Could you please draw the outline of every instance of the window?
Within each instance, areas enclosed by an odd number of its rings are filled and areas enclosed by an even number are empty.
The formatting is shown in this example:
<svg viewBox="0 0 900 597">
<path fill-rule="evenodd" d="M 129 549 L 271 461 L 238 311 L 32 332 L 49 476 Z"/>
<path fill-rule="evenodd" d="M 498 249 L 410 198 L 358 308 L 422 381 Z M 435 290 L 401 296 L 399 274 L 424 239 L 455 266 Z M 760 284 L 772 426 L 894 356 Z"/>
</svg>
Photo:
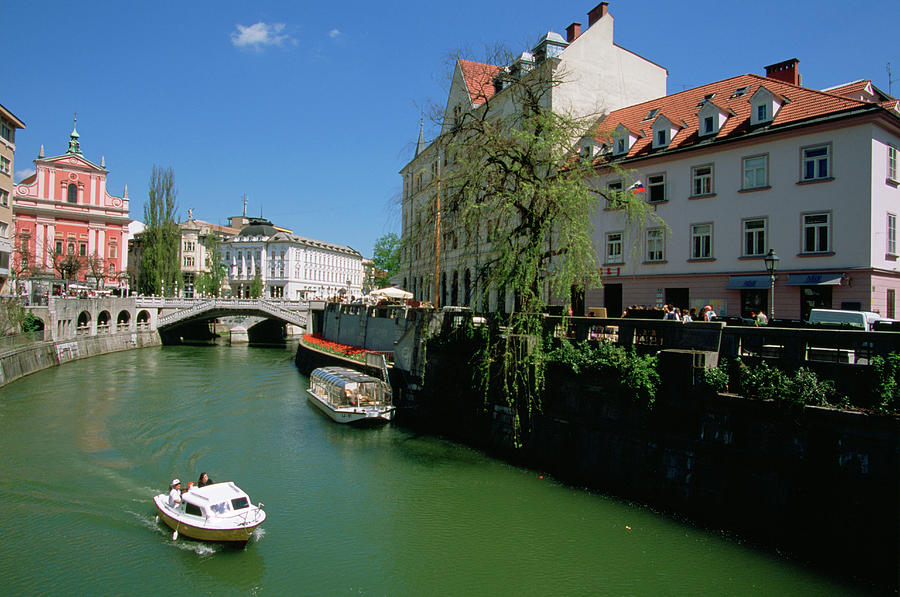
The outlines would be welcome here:
<svg viewBox="0 0 900 597">
<path fill-rule="evenodd" d="M 184 244 L 184 251 L 187 252 L 193 252 L 195 249 L 195 243 L 192 241 L 185 241 Z"/>
<path fill-rule="evenodd" d="M 749 90 L 749 86 L 745 86 L 737 89 L 735 91 L 730 97 L 730 99 L 731 99 L 745 95 Z"/>
<path fill-rule="evenodd" d="M 767 104 L 759 104 L 757 107 L 757 121 L 764 121 L 768 120 L 767 112 L 768 114 Z"/>
<path fill-rule="evenodd" d="M 664 173 L 662 174 L 651 175 L 647 177 L 648 183 L 648 200 L 651 202 L 661 202 L 666 200 L 666 178 Z"/>
<path fill-rule="evenodd" d="M 108 256 L 111 260 L 112 259 L 116 258 L 117 249 L 117 245 L 110 245 L 109 247 Z"/>
<path fill-rule="evenodd" d="M 802 251 L 807 253 L 818 252 L 826 252 L 830 251 L 829 237 L 830 219 L 830 214 L 826 213 L 818 213 L 816 214 L 807 214 L 803 216 L 803 244 Z"/>
<path fill-rule="evenodd" d="M 86 256 L 87 252 L 87 245 L 83 243 L 79 243 L 79 256 Z"/>
<path fill-rule="evenodd" d="M 710 134 L 714 132 L 714 117 L 710 116 L 704 117 L 703 134 Z"/>
<path fill-rule="evenodd" d="M 887 213 L 887 242 L 886 249 L 888 254 L 895 255 L 897 254 L 897 218 L 896 214 Z"/>
<path fill-rule="evenodd" d="M 62 241 L 56 241 L 55 244 L 55 254 L 60 256 L 63 252 L 63 245 Z"/>
<path fill-rule="evenodd" d="M 657 133 L 657 145 L 662 146 L 667 145 L 667 135 L 665 130 L 658 130 Z"/>
<path fill-rule="evenodd" d="M 893 146 L 888 146 L 888 153 L 887 176 L 890 181 L 898 181 L 898 157 L 898 148 Z"/>
<path fill-rule="evenodd" d="M 751 157 L 743 158 L 743 190 L 752 189 L 767 187 L 767 166 L 768 156 Z"/>
<path fill-rule="evenodd" d="M 655 109 L 651 109 L 642 121 L 648 121 L 652 120 L 657 116 L 661 109 L 657 108 L 653 108 Z"/>
<path fill-rule="evenodd" d="M 645 254 L 647 262 L 660 262 L 664 261 L 665 255 L 665 230 L 661 228 L 647 229 L 646 236 L 646 252 Z"/>
<path fill-rule="evenodd" d="M 8 224 L 5 222 L 0 221 L 0 237 L 6 237 L 8 229 Z"/>
<path fill-rule="evenodd" d="M 691 259 L 708 259 L 712 258 L 712 224 L 691 225 Z"/>
<path fill-rule="evenodd" d="M 11 143 L 14 143 L 14 133 L 12 128 L 5 123 L 0 123 L 0 137 L 1 137 Z"/>
<path fill-rule="evenodd" d="M 830 145 L 822 145 L 802 149 L 802 154 L 801 177 L 802 181 L 819 180 L 829 178 L 830 174 Z"/>
<path fill-rule="evenodd" d="M 194 258 L 190 256 L 185 256 L 183 259 L 183 266 L 186 267 L 193 267 L 194 265 Z"/>
<path fill-rule="evenodd" d="M 767 225 L 766 218 L 744 220 L 742 224 L 743 232 L 743 256 L 747 257 L 762 256 L 765 254 L 767 245 L 766 241 Z"/>
<path fill-rule="evenodd" d="M 8 191 L 0 189 L 0 206 L 5 207 L 9 206 L 9 195 Z"/>
<path fill-rule="evenodd" d="M 621 138 L 617 140 L 616 145 L 616 153 L 625 153 L 626 147 L 626 142 L 624 138 Z"/>
<path fill-rule="evenodd" d="M 73 183 L 70 183 L 67 188 L 67 203 L 77 203 L 77 185 Z"/>
<path fill-rule="evenodd" d="M 0 156 L 0 173 L 8 175 L 10 174 L 11 163 L 9 159 L 5 157 Z"/>
<path fill-rule="evenodd" d="M 887 289 L 886 294 L 886 314 L 887 318 L 892 319 L 896 318 L 896 289 Z"/>
<path fill-rule="evenodd" d="M 623 232 L 614 232 L 606 234 L 606 263 L 623 263 Z"/>
<path fill-rule="evenodd" d="M 713 190 L 713 169 L 712 165 L 692 167 L 692 196 L 699 196 L 712 194 Z"/>
</svg>

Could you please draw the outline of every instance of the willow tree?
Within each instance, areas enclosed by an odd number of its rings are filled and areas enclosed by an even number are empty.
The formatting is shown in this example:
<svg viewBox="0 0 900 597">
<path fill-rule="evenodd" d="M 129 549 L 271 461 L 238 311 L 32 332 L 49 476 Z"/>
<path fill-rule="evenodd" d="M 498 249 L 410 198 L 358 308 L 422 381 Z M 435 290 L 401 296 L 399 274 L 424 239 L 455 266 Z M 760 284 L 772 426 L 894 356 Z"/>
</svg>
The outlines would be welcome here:
<svg viewBox="0 0 900 597">
<path fill-rule="evenodd" d="M 552 301 L 567 304 L 573 290 L 601 286 L 598 258 L 593 242 L 593 212 L 599 208 L 621 209 L 629 221 L 642 222 L 651 214 L 645 201 L 627 191 L 609 191 L 591 182 L 598 177 L 598 165 L 592 155 L 584 159 L 576 149 L 580 140 L 604 136 L 596 127 L 601 115 L 576 116 L 553 108 L 553 90 L 566 83 L 566 74 L 561 72 L 556 61 L 549 60 L 529 71 L 520 73 L 500 68 L 493 79 L 493 88 L 486 90 L 477 108 L 454 115 L 454 121 L 437 141 L 440 145 L 441 212 L 458 235 L 464 235 L 464 245 L 475 254 L 483 305 L 487 302 L 489 290 L 497 291 L 502 302 L 507 292 L 515 296 L 515 310 L 508 318 L 506 330 L 487 345 L 479 371 L 485 382 L 491 362 L 502 363 L 499 388 L 516 415 L 517 442 L 521 440 L 533 412 L 539 409 L 543 389 L 542 314 Z M 603 167 L 619 169 L 609 162 Z M 496 391 L 496 380 L 489 385 Z"/>
<path fill-rule="evenodd" d="M 174 175 L 171 167 L 163 169 L 154 165 L 151 174 L 147 201 L 144 205 L 144 218 L 145 228 L 141 237 L 141 262 L 138 277 L 138 289 L 142 294 L 161 295 L 174 295 L 180 272 L 179 253 L 180 231 L 176 221 L 176 201 L 177 191 L 174 184 Z"/>
</svg>

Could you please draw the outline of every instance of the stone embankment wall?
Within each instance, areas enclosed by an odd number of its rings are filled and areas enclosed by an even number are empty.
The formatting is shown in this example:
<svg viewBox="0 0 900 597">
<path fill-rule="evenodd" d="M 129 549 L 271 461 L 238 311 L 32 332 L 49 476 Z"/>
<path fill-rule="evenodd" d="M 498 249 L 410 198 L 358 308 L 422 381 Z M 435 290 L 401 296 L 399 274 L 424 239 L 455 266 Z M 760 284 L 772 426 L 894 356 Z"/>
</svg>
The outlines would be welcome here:
<svg viewBox="0 0 900 597">
<path fill-rule="evenodd" d="M 0 387 L 25 375 L 70 361 L 107 353 L 159 345 L 161 344 L 159 334 L 155 331 L 147 331 L 114 333 L 80 337 L 67 340 L 41 342 L 0 354 Z"/>
<path fill-rule="evenodd" d="M 791 408 L 729 394 L 716 395 L 691 384 L 689 362 L 660 367 L 664 386 L 650 410 L 612 389 L 612 385 L 595 375 L 574 375 L 562 365 L 547 372 L 544 404 L 521 448 L 512 449 L 510 408 L 500 401 L 484 396 L 470 386 L 467 355 L 429 349 L 424 386 L 400 421 L 415 427 L 448 436 L 559 477 L 571 483 L 639 502 L 792 554 L 802 560 L 829 567 L 830 571 L 892 586 L 898 582 L 900 534 L 900 421 L 898 417 L 815 407 Z"/>
</svg>

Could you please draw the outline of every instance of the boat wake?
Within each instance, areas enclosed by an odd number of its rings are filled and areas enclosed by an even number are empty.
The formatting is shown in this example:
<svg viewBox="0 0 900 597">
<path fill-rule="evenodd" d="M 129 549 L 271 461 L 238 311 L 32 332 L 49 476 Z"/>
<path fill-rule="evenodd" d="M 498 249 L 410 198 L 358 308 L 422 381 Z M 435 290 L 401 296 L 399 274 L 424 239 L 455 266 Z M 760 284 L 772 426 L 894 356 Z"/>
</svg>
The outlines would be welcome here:
<svg viewBox="0 0 900 597">
<path fill-rule="evenodd" d="M 157 515 L 149 515 L 131 511 L 127 512 L 134 516 L 142 526 L 152 531 L 165 538 L 167 543 L 179 549 L 193 552 L 201 556 L 208 556 L 216 553 L 222 550 L 224 546 L 206 543 L 180 538 L 174 541 L 171 538 L 171 530 L 163 523 L 159 519 Z M 256 533 L 261 530 L 258 527 L 251 536 L 251 540 L 258 540 Z"/>
</svg>

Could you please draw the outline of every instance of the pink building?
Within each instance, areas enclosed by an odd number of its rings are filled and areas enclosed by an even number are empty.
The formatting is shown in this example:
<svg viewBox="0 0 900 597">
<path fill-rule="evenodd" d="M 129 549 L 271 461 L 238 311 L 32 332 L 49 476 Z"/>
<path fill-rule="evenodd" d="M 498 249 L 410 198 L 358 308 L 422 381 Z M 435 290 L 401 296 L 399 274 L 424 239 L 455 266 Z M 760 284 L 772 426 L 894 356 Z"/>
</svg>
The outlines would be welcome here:
<svg viewBox="0 0 900 597">
<path fill-rule="evenodd" d="M 34 163 L 36 173 L 15 185 L 12 205 L 15 230 L 15 247 L 13 260 L 20 272 L 24 261 L 31 261 L 26 265 L 31 272 L 54 275 L 54 261 L 63 256 L 76 256 L 81 264 L 76 279 L 94 284 L 99 277 L 102 286 L 117 286 L 126 269 L 129 204 L 126 185 L 122 197 L 111 195 L 107 189 L 107 172 L 103 156 L 99 166 L 86 159 L 79 148 L 78 134 L 73 126 L 66 154 L 44 158 L 43 147 Z"/>
</svg>

